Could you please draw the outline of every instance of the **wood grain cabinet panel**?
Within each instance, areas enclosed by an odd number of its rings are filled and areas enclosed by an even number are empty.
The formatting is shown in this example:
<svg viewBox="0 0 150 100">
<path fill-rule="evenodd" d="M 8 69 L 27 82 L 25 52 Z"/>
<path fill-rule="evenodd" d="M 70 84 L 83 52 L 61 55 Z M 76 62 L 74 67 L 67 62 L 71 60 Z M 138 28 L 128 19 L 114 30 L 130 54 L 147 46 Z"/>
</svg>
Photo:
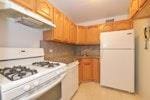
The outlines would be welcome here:
<svg viewBox="0 0 150 100">
<path fill-rule="evenodd" d="M 131 18 L 138 12 L 139 8 L 139 0 L 132 0 L 131 3 L 129 10 L 129 18 Z"/>
<path fill-rule="evenodd" d="M 20 5 L 33 11 L 35 10 L 35 0 L 11 0 L 14 2 Z"/>
<path fill-rule="evenodd" d="M 69 40 L 69 36 L 70 28 L 70 24 L 69 20 L 67 16 L 64 16 L 63 29 L 63 38 L 62 38 L 64 42 L 68 42 Z"/>
<path fill-rule="evenodd" d="M 139 7 L 142 7 L 147 0 L 139 0 Z"/>
<path fill-rule="evenodd" d="M 48 31 L 44 31 L 43 35 L 43 39 L 49 41 L 50 40 L 57 41 L 61 42 L 63 38 L 63 27 L 64 23 L 63 25 L 64 16 L 60 11 L 55 8 L 54 11 L 54 20 L 53 18 L 54 23 L 56 26 L 57 27 L 53 29 Z"/>
<path fill-rule="evenodd" d="M 56 40 L 60 40 L 61 42 L 63 35 L 63 27 L 64 23 L 63 25 L 64 16 L 59 10 L 55 9 L 54 10 L 54 20 L 53 18 L 54 22 L 55 26 L 56 24 L 56 28 L 54 30 L 54 37 L 52 37 Z"/>
<path fill-rule="evenodd" d="M 72 22 L 70 22 L 70 33 L 69 31 L 70 35 L 69 33 L 69 39 L 70 43 L 76 43 L 77 35 L 77 26 Z"/>
<path fill-rule="evenodd" d="M 129 10 L 129 18 L 135 19 L 148 18 L 150 17 L 150 0 L 131 0 L 131 2 Z"/>
<path fill-rule="evenodd" d="M 92 63 L 88 62 L 89 63 L 84 63 L 83 67 L 82 65 L 83 70 L 82 75 L 83 73 L 82 77 L 83 76 L 82 80 L 83 79 L 82 81 L 85 82 L 93 81 L 93 72 L 92 68 L 93 70 L 92 66 L 93 68 Z"/>
<path fill-rule="evenodd" d="M 100 31 L 103 32 L 113 31 L 113 23 L 103 23 L 105 24 L 101 24 L 100 27 Z"/>
<path fill-rule="evenodd" d="M 98 82 L 100 82 L 100 64 L 99 59 L 92 59 L 93 67 L 93 81 Z"/>
<path fill-rule="evenodd" d="M 78 26 L 77 31 L 77 39 L 76 43 L 79 44 L 86 44 L 86 39 L 87 27 L 82 26 Z"/>
<path fill-rule="evenodd" d="M 52 21 L 53 19 L 53 6 L 46 0 L 36 0 L 36 12 L 39 14 Z"/>
<path fill-rule="evenodd" d="M 99 44 L 100 38 L 99 40 L 100 36 L 100 32 L 99 25 L 94 25 L 96 26 L 89 26 L 87 30 L 87 34 L 86 32 L 87 36 L 86 34 L 86 40 L 87 44 Z"/>
<path fill-rule="evenodd" d="M 100 78 L 100 70 L 99 63 L 99 59 L 90 59 L 84 58 L 86 59 L 82 59 L 80 60 L 79 69 L 79 83 L 88 82 L 92 81 L 95 82 L 99 82 Z"/>
<path fill-rule="evenodd" d="M 118 21 L 113 24 L 113 31 L 117 31 L 122 30 L 132 29 L 133 28 L 133 24 L 132 20 L 125 20 L 121 21 Z"/>
</svg>

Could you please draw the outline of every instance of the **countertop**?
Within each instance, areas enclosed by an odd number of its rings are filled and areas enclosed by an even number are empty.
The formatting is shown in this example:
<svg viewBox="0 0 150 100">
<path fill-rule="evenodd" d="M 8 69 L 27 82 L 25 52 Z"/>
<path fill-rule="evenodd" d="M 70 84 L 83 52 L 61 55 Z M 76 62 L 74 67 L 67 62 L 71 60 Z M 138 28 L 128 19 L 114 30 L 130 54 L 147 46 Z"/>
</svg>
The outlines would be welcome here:
<svg viewBox="0 0 150 100">
<path fill-rule="evenodd" d="M 76 56 L 76 59 L 100 59 L 100 56 Z"/>
</svg>

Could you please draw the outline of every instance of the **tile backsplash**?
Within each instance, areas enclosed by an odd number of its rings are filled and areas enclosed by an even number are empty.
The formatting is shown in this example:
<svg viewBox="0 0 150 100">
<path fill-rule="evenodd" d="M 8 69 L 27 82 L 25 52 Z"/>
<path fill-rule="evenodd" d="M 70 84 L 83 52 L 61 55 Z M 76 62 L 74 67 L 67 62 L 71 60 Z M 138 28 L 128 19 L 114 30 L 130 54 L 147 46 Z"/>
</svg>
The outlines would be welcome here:
<svg viewBox="0 0 150 100">
<path fill-rule="evenodd" d="M 77 46 L 66 44 L 59 43 L 55 42 L 47 41 L 41 41 L 41 47 L 44 48 L 45 56 L 45 60 L 57 61 L 67 63 L 73 62 L 76 58 L 78 56 L 84 56 L 82 55 L 87 54 L 89 56 L 100 56 L 100 49 L 99 45 L 91 46 Z"/>
<path fill-rule="evenodd" d="M 74 61 L 75 53 L 75 48 L 76 50 L 75 46 L 70 45 L 66 44 L 58 43 L 55 42 L 41 41 L 41 47 L 44 48 L 45 55 L 45 59 L 47 60 L 56 61 L 67 63 Z"/>
<path fill-rule="evenodd" d="M 100 46 L 98 45 L 93 45 L 95 46 L 92 45 L 90 46 L 76 46 L 76 51 L 75 52 L 76 56 L 81 56 L 85 55 L 90 56 L 100 56 Z"/>
</svg>

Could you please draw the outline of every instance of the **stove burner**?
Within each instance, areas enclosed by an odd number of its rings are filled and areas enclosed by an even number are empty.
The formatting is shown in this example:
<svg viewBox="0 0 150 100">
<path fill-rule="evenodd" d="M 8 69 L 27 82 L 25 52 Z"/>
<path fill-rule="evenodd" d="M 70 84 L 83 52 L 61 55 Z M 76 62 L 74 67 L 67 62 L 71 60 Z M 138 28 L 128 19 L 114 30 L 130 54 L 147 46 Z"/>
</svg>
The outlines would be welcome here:
<svg viewBox="0 0 150 100">
<path fill-rule="evenodd" d="M 36 66 L 45 67 L 49 67 L 47 68 L 54 67 L 61 65 L 58 63 L 46 62 L 42 61 L 44 62 L 36 62 L 32 63 L 32 65 Z"/>
<path fill-rule="evenodd" d="M 11 68 L 7 68 L 9 67 L 1 69 L 0 70 L 0 74 L 1 74 L 6 77 L 12 81 L 18 80 L 28 76 L 30 76 L 37 73 L 37 70 L 31 69 L 24 66 L 18 65 L 20 66 L 15 66 Z"/>
</svg>

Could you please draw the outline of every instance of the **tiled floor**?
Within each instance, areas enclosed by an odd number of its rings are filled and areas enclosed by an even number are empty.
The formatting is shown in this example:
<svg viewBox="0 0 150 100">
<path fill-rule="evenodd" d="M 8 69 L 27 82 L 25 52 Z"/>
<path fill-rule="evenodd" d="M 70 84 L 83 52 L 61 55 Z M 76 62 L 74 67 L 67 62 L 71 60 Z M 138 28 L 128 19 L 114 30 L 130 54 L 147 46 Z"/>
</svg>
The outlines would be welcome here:
<svg viewBox="0 0 150 100">
<path fill-rule="evenodd" d="M 91 83 L 87 83 L 81 84 L 79 89 L 75 95 L 74 96 L 72 100 L 140 100 L 137 95 L 131 94 L 124 92 L 114 90 L 112 89 L 99 87 L 101 86 L 97 83 L 89 82 Z"/>
</svg>

